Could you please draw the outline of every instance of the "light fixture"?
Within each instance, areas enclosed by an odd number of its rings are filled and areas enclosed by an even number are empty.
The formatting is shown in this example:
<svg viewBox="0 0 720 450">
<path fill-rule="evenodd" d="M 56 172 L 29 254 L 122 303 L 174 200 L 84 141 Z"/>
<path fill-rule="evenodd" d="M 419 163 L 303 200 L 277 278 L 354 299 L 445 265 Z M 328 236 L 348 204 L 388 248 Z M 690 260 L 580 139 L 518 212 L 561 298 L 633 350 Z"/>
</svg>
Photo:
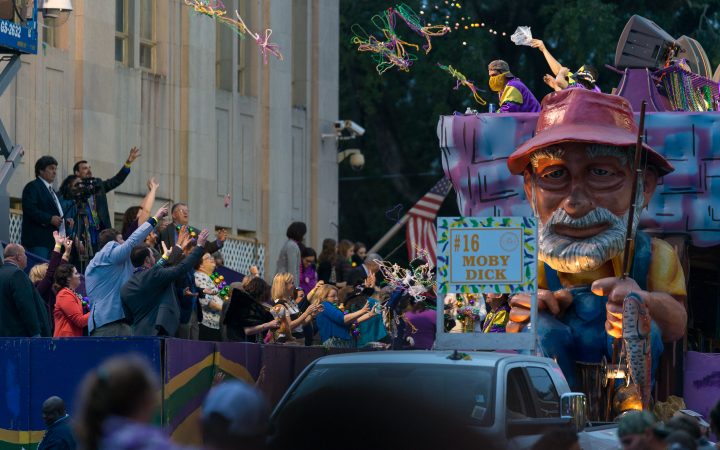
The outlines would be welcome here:
<svg viewBox="0 0 720 450">
<path fill-rule="evenodd" d="M 73 9 L 71 0 L 40 0 L 40 4 L 39 8 L 43 15 L 46 26 L 55 27 L 62 25 L 67 22 L 69 16 Z"/>
<path fill-rule="evenodd" d="M 352 169 L 358 171 L 364 167 L 365 159 L 360 149 L 354 148 L 350 148 L 339 152 L 338 155 L 338 163 L 340 163 L 349 157 L 349 162 Z"/>
</svg>

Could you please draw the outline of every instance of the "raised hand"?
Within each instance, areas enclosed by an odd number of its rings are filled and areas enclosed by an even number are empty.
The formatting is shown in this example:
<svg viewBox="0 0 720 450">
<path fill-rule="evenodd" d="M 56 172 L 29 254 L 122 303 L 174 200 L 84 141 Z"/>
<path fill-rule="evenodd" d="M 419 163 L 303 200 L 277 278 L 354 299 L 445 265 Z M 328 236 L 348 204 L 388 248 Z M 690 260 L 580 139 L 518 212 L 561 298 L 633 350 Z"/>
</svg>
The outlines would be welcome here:
<svg viewBox="0 0 720 450">
<path fill-rule="evenodd" d="M 197 245 L 201 247 L 204 247 L 208 237 L 209 233 L 208 229 L 203 229 L 200 233 L 197 240 Z"/>
<path fill-rule="evenodd" d="M 70 238 L 66 238 L 63 243 L 64 247 L 64 253 L 62 257 L 64 260 L 68 261 L 70 257 L 73 244 L 73 240 Z"/>
<path fill-rule="evenodd" d="M 539 39 L 532 39 L 530 43 L 531 47 L 539 49 L 541 52 L 545 52 L 547 50 L 543 41 Z"/>
<path fill-rule="evenodd" d="M 155 177 L 152 177 L 148 179 L 147 183 L 147 187 L 149 191 L 156 190 L 159 188 L 159 183 L 157 182 Z"/>
<path fill-rule="evenodd" d="M 367 288 L 371 288 L 371 289 L 375 287 L 376 277 L 374 273 L 370 273 L 367 277 L 364 282 L 364 286 Z"/>
<path fill-rule="evenodd" d="M 53 231 L 53 238 L 55 242 L 56 246 L 57 245 L 61 247 L 65 240 L 65 236 L 61 235 L 58 231 Z"/>
<path fill-rule="evenodd" d="M 126 162 L 129 164 L 131 164 L 141 155 L 140 150 L 139 148 L 135 147 L 131 148 L 131 149 Z"/>
<path fill-rule="evenodd" d="M 184 249 L 191 240 L 190 234 L 187 226 L 182 226 L 180 229 L 176 243 L 176 245 L 180 247 L 182 249 Z"/>
<path fill-rule="evenodd" d="M 169 203 L 166 203 L 157 210 L 154 216 L 158 221 L 168 215 L 169 209 Z"/>
</svg>

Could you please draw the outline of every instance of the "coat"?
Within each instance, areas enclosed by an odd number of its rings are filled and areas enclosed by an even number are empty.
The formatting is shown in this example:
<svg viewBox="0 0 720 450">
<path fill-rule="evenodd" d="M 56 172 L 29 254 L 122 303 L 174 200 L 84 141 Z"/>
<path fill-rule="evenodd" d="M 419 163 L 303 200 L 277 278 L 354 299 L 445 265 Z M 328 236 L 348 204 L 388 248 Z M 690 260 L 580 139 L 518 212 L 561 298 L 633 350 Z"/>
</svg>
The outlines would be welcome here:
<svg viewBox="0 0 720 450">
<path fill-rule="evenodd" d="M 47 431 L 38 446 L 38 450 L 76 450 L 76 442 L 72 430 L 69 416 L 67 415 L 58 420 L 48 427 Z"/>
<path fill-rule="evenodd" d="M 83 336 L 83 328 L 87 326 L 90 312 L 83 312 L 82 302 L 69 288 L 63 288 L 58 293 L 56 297 L 53 316 L 55 324 L 53 337 L 78 337 Z"/>
<path fill-rule="evenodd" d="M 22 203 L 23 217 L 21 233 L 21 243 L 25 248 L 40 247 L 52 249 L 54 245 L 53 231 L 58 231 L 58 228 L 51 224 L 51 218 L 54 216 L 62 216 L 49 190 L 42 179 L 38 178 L 26 184 L 22 193 Z"/>
<path fill-rule="evenodd" d="M 175 245 L 176 224 L 171 223 L 162 230 L 159 235 L 158 250 L 162 252 L 160 242 L 164 242 L 169 249 Z M 207 241 L 204 247 L 204 252 L 212 254 L 218 251 L 223 246 L 222 242 L 215 241 L 213 242 Z M 192 228 L 196 228 L 191 226 L 190 226 Z"/>
<path fill-rule="evenodd" d="M 6 261 L 0 268 L 0 337 L 30 337 L 37 336 L 50 337 L 50 332 L 49 320 L 44 302 L 28 277 L 19 267 Z"/>
<path fill-rule="evenodd" d="M 173 282 L 185 276 L 187 272 L 193 268 L 203 255 L 205 249 L 197 247 L 177 265 L 167 267 L 164 260 L 161 260 L 151 268 L 136 272 L 122 287 L 120 294 L 126 319 L 130 322 L 134 336 L 174 336 L 180 323 L 180 310 L 175 295 Z M 179 251 L 175 246 L 173 251 Z"/>
</svg>

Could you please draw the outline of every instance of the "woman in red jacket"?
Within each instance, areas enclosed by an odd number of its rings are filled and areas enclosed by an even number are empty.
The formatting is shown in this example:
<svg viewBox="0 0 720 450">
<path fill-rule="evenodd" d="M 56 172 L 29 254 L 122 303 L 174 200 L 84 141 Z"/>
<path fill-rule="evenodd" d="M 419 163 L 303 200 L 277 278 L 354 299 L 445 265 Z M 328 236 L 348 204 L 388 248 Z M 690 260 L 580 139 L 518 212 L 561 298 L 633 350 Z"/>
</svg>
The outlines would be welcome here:
<svg viewBox="0 0 720 450">
<path fill-rule="evenodd" d="M 57 293 L 53 315 L 55 324 L 54 337 L 75 337 L 83 335 L 83 328 L 88 325 L 89 312 L 84 312 L 81 297 L 74 291 L 80 284 L 80 275 L 72 264 L 63 264 L 56 269 L 54 280 Z"/>
</svg>

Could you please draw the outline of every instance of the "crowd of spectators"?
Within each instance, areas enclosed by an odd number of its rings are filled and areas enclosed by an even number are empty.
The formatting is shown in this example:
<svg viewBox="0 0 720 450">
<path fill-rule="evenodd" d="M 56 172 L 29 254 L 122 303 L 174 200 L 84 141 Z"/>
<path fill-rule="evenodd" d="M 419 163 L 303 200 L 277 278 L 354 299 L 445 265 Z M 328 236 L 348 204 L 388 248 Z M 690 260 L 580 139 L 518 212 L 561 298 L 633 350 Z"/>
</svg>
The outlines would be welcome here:
<svg viewBox="0 0 720 450">
<path fill-rule="evenodd" d="M 23 189 L 23 221 L 22 244 L 9 244 L 4 251 L 5 260 L 0 275 L 0 288 L 9 298 L 0 305 L 0 336 L 19 337 L 48 336 L 62 337 L 97 336 L 162 336 L 211 341 L 244 341 L 290 345 L 323 345 L 329 347 L 360 347 L 370 345 L 398 348 L 412 347 L 431 348 L 435 330 L 431 311 L 386 287 L 378 268 L 379 254 L 368 254 L 365 244 L 348 240 L 325 239 L 320 253 L 305 245 L 306 223 L 294 222 L 287 227 L 287 240 L 279 251 L 274 276 L 265 281 L 254 266 L 241 281 L 229 285 L 216 271 L 228 232 L 219 229 L 213 242 L 207 232 L 191 225 L 189 205 L 181 202 L 165 205 L 150 214 L 160 185 L 153 177 L 147 181 L 147 193 L 139 204 L 125 210 L 120 231 L 111 226 L 106 194 L 123 183 L 141 152 L 134 147 L 118 173 L 108 181 L 93 177 L 88 161 L 77 162 L 57 193 L 52 186 L 58 172 L 56 159 L 43 155 L 35 164 L 36 178 Z M 50 261 L 34 266 L 28 279 L 24 272 L 27 263 L 25 248 Z M 403 316 L 399 335 L 391 321 Z"/>
</svg>

